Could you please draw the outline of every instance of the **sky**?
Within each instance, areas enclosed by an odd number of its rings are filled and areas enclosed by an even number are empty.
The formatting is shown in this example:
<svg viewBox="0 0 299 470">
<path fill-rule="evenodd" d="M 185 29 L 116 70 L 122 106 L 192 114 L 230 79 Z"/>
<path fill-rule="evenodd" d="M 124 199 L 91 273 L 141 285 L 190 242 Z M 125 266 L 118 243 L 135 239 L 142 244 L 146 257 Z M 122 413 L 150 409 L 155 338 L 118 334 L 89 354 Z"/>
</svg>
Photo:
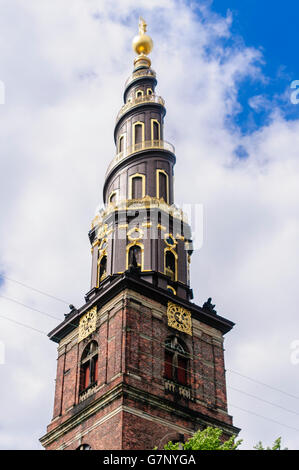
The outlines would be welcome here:
<svg viewBox="0 0 299 470">
<path fill-rule="evenodd" d="M 136 34 L 139 14 L 145 18 L 155 45 L 150 59 L 158 77 L 158 93 L 166 100 L 165 137 L 176 147 L 175 198 L 178 205 L 202 204 L 204 213 L 203 246 L 192 255 L 191 281 L 195 300 L 200 305 L 211 296 L 219 314 L 235 322 L 237 326 L 224 338 L 229 410 L 234 418 L 234 424 L 242 429 L 243 449 L 251 449 L 260 440 L 268 446 L 280 435 L 284 445 L 291 449 L 299 448 L 299 392 L 298 388 L 299 356 L 293 346 L 299 338 L 298 311 L 298 209 L 299 105 L 290 84 L 299 79 L 298 63 L 295 44 L 299 5 L 292 1 L 278 2 L 237 1 L 215 1 L 139 0 L 138 5 L 131 0 L 73 0 L 71 9 L 68 0 L 0 0 L 0 93 L 5 88 L 5 102 L 0 105 L 0 271 L 3 276 L 0 281 L 0 449 L 40 449 L 39 440 L 52 417 L 56 367 L 56 345 L 45 336 L 64 316 L 70 303 L 81 307 L 90 282 L 90 248 L 87 234 L 93 217 L 102 201 L 102 188 L 106 169 L 115 154 L 113 131 L 116 115 L 121 106 L 124 83 L 133 68 L 132 38 Z M 52 294 L 48 298 L 36 290 Z"/>
</svg>

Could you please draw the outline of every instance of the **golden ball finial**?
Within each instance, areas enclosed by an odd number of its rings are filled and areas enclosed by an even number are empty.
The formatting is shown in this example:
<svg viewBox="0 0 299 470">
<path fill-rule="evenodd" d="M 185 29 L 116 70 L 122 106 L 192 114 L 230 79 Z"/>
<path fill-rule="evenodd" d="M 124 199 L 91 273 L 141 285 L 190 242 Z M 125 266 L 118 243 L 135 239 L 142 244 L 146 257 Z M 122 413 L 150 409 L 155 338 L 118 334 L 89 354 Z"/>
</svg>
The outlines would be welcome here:
<svg viewBox="0 0 299 470">
<path fill-rule="evenodd" d="M 133 44 L 132 42 L 133 49 L 138 55 L 143 54 L 148 55 L 151 51 L 153 47 L 153 42 L 151 38 L 151 37 L 146 34 L 146 29 L 147 25 L 144 19 L 140 17 L 139 24 L 139 33 L 133 40 Z"/>
</svg>

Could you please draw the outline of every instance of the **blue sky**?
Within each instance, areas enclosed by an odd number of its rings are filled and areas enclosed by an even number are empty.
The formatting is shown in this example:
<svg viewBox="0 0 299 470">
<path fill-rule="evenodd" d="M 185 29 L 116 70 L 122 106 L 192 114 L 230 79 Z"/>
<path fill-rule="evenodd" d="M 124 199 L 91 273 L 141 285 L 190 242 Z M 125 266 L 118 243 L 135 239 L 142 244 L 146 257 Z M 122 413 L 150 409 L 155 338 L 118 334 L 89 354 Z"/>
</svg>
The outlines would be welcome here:
<svg viewBox="0 0 299 470">
<path fill-rule="evenodd" d="M 298 9 L 292 1 L 276 2 L 251 0 L 202 2 L 175 0 L 139 0 L 137 10 L 135 0 L 76 0 L 70 10 L 69 0 L 1 0 L 0 31 L 0 80 L 4 80 L 7 93 L 5 105 L 0 107 L 0 179 L 0 273 L 78 306 L 83 305 L 90 278 L 90 248 L 87 234 L 102 195 L 105 170 L 115 155 L 113 131 L 116 116 L 122 104 L 124 82 L 132 71 L 134 56 L 130 43 L 137 31 L 138 15 L 145 16 L 154 44 L 151 60 L 158 79 L 157 93 L 166 100 L 165 139 L 176 146 L 175 199 L 177 204 L 202 204 L 204 208 L 204 244 L 192 256 L 191 281 L 196 303 L 201 304 L 211 295 L 219 313 L 235 322 L 237 326 L 225 338 L 229 412 L 233 415 L 235 425 L 242 428 L 243 448 L 251 448 L 260 439 L 268 445 L 281 435 L 286 446 L 298 449 L 298 400 L 259 385 L 231 372 L 236 371 L 299 397 L 298 367 L 290 361 L 290 344 L 298 339 L 299 215 L 299 107 L 290 103 L 289 85 L 299 78 L 296 43 Z M 0 319 L 0 341 L 5 342 L 6 364 L 0 366 L 1 398 L 0 448 L 40 448 L 39 439 L 51 419 L 56 369 L 56 346 L 45 336 Z M 13 282 L 2 282 L 0 294 L 63 319 L 66 312 L 63 304 Z M 54 329 L 57 321 L 0 297 L 0 314 L 44 331 Z M 290 409 L 291 413 L 248 396 L 246 392 Z M 250 411 L 278 422 L 274 423 L 254 415 Z M 232 20 L 227 19 L 227 9 L 232 11 Z M 12 401 L 14 412 L 5 404 Z"/>
<path fill-rule="evenodd" d="M 299 107 L 289 104 L 287 90 L 290 94 L 290 82 L 299 79 L 299 65 L 297 49 L 298 33 L 299 3 L 292 0 L 287 0 L 283 2 L 276 0 L 270 2 L 265 0 L 261 1 L 255 0 L 213 0 L 212 8 L 215 12 L 225 15 L 230 11 L 233 18 L 231 30 L 235 41 L 244 41 L 247 47 L 253 47 L 262 50 L 264 62 L 263 69 L 266 79 L 265 83 L 253 82 L 245 79 L 239 92 L 239 100 L 243 107 L 242 111 L 236 118 L 236 122 L 241 128 L 244 133 L 250 132 L 265 122 L 269 115 L 269 109 L 265 109 L 255 113 L 248 104 L 248 99 L 254 94 L 264 94 L 271 101 L 277 101 L 284 110 L 287 119 L 297 119 L 299 115 Z"/>
<path fill-rule="evenodd" d="M 228 9 L 232 12 L 234 21 L 232 27 L 232 32 L 241 36 L 248 46 L 258 47 L 262 47 L 266 58 L 266 69 L 269 75 L 275 76 L 278 71 L 281 67 L 286 67 L 286 72 L 293 76 L 299 76 L 299 65 L 296 53 L 296 45 L 298 37 L 298 26 L 299 4 L 293 0 L 287 0 L 283 2 L 279 0 L 274 0 L 270 2 L 255 0 L 213 0 L 212 9 L 221 14 L 225 15 Z"/>
</svg>

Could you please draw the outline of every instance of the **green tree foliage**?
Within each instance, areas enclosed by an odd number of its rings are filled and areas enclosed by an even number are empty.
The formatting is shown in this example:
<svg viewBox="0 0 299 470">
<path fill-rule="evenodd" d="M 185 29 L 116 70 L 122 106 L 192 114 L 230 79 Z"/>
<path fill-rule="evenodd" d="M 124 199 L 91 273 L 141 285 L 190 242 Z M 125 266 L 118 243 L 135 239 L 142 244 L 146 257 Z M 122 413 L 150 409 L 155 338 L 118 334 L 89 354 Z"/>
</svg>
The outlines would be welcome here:
<svg viewBox="0 0 299 470">
<path fill-rule="evenodd" d="M 224 442 L 221 438 L 223 431 L 218 428 L 207 427 L 207 428 L 201 431 L 197 431 L 187 442 L 183 443 L 174 443 L 170 441 L 164 446 L 164 450 L 235 450 L 239 447 L 243 440 L 235 440 L 237 436 L 233 436 Z M 259 450 L 281 450 L 281 437 L 279 437 L 273 444 L 272 448 L 268 447 L 265 449 L 261 441 L 253 448 Z M 286 448 L 282 450 L 288 450 Z"/>
<path fill-rule="evenodd" d="M 276 439 L 272 447 L 268 447 L 265 449 L 261 441 L 259 441 L 257 445 L 254 446 L 254 449 L 259 450 L 288 450 L 287 448 L 281 449 L 281 437 L 280 437 Z"/>
<path fill-rule="evenodd" d="M 202 431 L 198 431 L 185 443 L 176 443 L 168 442 L 164 447 L 165 450 L 235 450 L 241 444 L 242 440 L 235 441 L 235 436 L 230 437 L 227 441 L 223 442 L 220 439 L 222 435 L 222 430 L 217 428 L 208 427 Z"/>
</svg>

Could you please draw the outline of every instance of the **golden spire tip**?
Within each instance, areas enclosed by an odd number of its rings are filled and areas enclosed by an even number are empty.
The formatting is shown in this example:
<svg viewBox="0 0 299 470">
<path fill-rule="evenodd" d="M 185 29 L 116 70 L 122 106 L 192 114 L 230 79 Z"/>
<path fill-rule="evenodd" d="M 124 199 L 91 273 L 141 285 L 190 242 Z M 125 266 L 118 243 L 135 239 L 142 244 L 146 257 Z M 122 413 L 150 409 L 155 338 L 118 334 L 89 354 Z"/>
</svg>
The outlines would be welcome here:
<svg viewBox="0 0 299 470">
<path fill-rule="evenodd" d="M 139 33 L 138 35 L 134 37 L 132 45 L 133 46 L 133 50 L 139 55 L 148 55 L 151 51 L 153 47 L 153 42 L 150 36 L 146 34 L 147 24 L 144 19 L 141 16 L 139 19 Z"/>
</svg>

